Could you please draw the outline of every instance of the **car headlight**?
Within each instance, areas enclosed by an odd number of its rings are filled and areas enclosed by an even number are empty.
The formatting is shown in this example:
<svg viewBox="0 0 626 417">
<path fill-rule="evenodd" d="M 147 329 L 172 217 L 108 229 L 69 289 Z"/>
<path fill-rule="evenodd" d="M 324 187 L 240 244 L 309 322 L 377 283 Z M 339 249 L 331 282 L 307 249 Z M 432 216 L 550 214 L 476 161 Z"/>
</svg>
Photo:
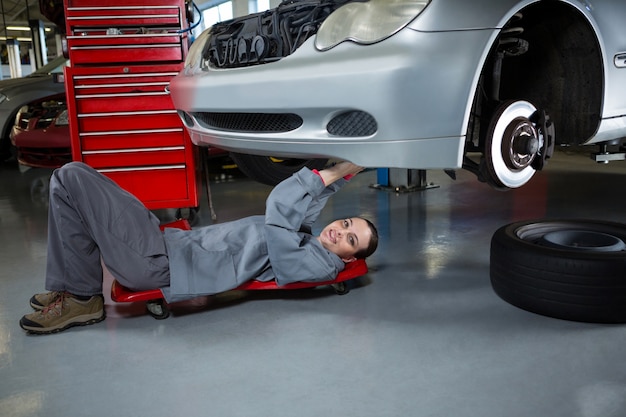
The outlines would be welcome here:
<svg viewBox="0 0 626 417">
<path fill-rule="evenodd" d="M 410 23 L 415 17 L 419 15 L 430 2 L 430 0 L 419 1 L 411 0 L 371 0 L 367 2 L 355 2 L 346 4 L 335 11 L 323 22 L 317 34 L 315 44 L 316 48 L 321 51 L 327 50 L 347 40 L 362 44 L 371 44 L 385 39 L 396 33 Z"/>
<path fill-rule="evenodd" d="M 198 66 L 202 58 L 202 55 L 206 44 L 209 39 L 211 31 L 211 27 L 202 32 L 198 37 L 192 44 L 189 49 L 184 65 L 185 69 L 194 68 Z"/>
<path fill-rule="evenodd" d="M 69 125 L 68 115 L 68 111 L 67 110 L 63 110 L 56 118 L 55 123 L 56 126 L 62 126 Z"/>
<path fill-rule="evenodd" d="M 21 121 L 25 114 L 27 114 L 31 111 L 30 110 L 28 105 L 23 105 L 25 106 L 21 106 L 16 114 L 14 124 L 19 126 Z"/>
</svg>

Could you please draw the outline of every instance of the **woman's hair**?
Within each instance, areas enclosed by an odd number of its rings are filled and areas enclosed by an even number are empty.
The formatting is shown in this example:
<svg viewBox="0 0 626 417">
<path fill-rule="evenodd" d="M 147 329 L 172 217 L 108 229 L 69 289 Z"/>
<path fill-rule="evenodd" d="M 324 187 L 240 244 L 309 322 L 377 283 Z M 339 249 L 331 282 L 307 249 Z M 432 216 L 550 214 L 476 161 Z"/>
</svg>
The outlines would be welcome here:
<svg viewBox="0 0 626 417">
<path fill-rule="evenodd" d="M 375 226 L 372 222 L 367 219 L 360 217 L 362 219 L 366 222 L 371 232 L 371 236 L 368 247 L 364 249 L 358 251 L 354 256 L 358 259 L 364 259 L 368 257 L 376 251 L 378 244 L 378 232 Z"/>
</svg>

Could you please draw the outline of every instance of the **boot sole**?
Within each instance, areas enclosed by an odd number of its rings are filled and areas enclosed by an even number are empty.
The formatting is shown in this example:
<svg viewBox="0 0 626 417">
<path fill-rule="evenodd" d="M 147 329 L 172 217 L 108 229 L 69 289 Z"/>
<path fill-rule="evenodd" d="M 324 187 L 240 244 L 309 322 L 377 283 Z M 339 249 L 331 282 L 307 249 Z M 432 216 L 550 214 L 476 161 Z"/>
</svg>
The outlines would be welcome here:
<svg viewBox="0 0 626 417">
<path fill-rule="evenodd" d="M 97 313 L 75 317 L 68 323 L 62 323 L 54 327 L 43 328 L 30 326 L 25 324 L 24 325 L 20 319 L 20 327 L 25 330 L 30 334 L 51 334 L 60 332 L 76 326 L 84 326 L 94 324 L 102 321 L 107 317 L 103 309 L 102 314 Z"/>
</svg>

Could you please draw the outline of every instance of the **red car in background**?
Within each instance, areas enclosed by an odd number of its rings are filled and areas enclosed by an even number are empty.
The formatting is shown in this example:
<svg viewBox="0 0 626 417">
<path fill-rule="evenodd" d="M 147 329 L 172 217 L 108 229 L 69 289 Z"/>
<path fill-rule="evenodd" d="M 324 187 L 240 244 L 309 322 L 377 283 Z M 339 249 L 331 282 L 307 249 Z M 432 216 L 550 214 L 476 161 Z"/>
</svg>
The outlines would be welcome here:
<svg viewBox="0 0 626 417">
<path fill-rule="evenodd" d="M 16 116 L 15 123 L 10 134 L 10 139 L 16 153 L 16 157 L 20 165 L 29 167 L 46 168 L 56 168 L 72 160 L 68 117 L 66 99 L 65 94 L 59 94 L 36 100 L 20 108 Z"/>
<path fill-rule="evenodd" d="M 14 125 L 11 130 L 10 137 L 13 147 L 12 151 L 21 167 L 48 168 L 52 169 L 59 167 L 72 160 L 71 144 L 66 94 L 61 93 L 35 100 L 21 107 L 17 113 Z M 304 161 L 288 159 L 280 159 L 269 157 L 251 157 L 256 159 L 249 162 L 245 159 L 248 155 L 242 155 L 235 161 L 236 165 L 230 160 L 228 152 L 220 148 L 210 146 L 202 148 L 208 158 L 221 160 L 227 158 L 229 162 L 218 165 L 218 170 L 225 169 L 239 168 L 243 173 L 263 183 L 273 185 L 300 169 Z M 251 176 L 246 168 L 252 163 L 256 163 L 255 167 L 262 171 L 264 176 L 261 180 L 256 176 Z M 244 165 L 242 170 L 242 161 Z"/>
<path fill-rule="evenodd" d="M 15 122 L 10 133 L 10 138 L 16 158 L 20 165 L 28 167 L 45 168 L 57 168 L 72 160 L 70 132 L 66 100 L 66 94 L 62 93 L 36 100 L 20 108 L 15 118 Z M 209 157 L 227 156 L 226 152 L 219 148 L 209 147 L 207 152 Z"/>
</svg>

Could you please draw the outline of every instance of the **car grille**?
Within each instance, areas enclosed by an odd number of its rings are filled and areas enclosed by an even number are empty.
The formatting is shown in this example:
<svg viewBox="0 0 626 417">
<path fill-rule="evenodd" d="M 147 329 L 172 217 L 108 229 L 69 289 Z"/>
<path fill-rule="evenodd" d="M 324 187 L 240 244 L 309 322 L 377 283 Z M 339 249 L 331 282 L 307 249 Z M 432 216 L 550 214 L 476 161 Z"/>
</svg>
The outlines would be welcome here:
<svg viewBox="0 0 626 417">
<path fill-rule="evenodd" d="M 340 114 L 332 119 L 327 126 L 327 130 L 331 135 L 338 136 L 349 137 L 370 136 L 377 132 L 377 124 L 375 118 L 368 113 L 361 111 L 348 111 Z"/>
<path fill-rule="evenodd" d="M 19 110 L 17 124 L 21 129 L 28 130 L 32 121 L 33 123 L 32 129 L 45 129 L 49 127 L 61 113 L 67 109 L 65 101 L 55 97 L 47 99 L 29 104 L 27 110 Z"/>
<path fill-rule="evenodd" d="M 54 120 L 54 118 L 50 117 L 43 117 L 43 116 L 37 120 L 35 129 L 43 129 L 47 128 L 51 125 Z"/>
<path fill-rule="evenodd" d="M 229 113 L 207 112 L 198 112 L 192 114 L 199 125 L 205 128 L 229 131 L 247 132 L 270 133 L 286 132 L 294 130 L 300 127 L 304 122 L 298 115 L 289 113 Z"/>
</svg>

